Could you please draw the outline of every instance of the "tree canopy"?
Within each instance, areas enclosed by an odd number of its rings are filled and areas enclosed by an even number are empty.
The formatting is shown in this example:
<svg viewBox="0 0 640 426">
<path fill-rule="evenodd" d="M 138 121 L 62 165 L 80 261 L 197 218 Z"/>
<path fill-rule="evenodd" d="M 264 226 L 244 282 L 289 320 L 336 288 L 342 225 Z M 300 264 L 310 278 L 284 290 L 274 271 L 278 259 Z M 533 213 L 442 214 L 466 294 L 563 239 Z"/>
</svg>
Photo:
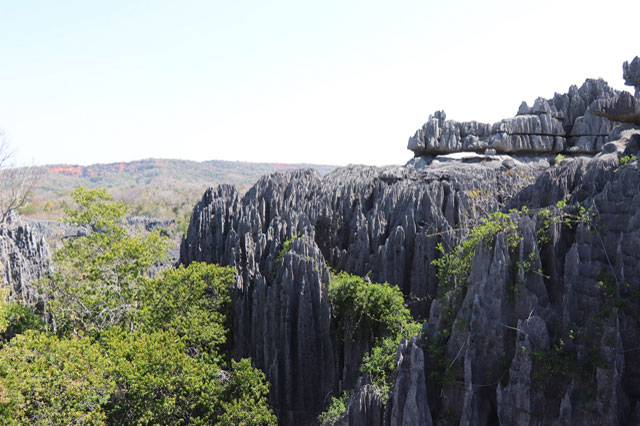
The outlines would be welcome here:
<svg viewBox="0 0 640 426">
<path fill-rule="evenodd" d="M 133 234 L 125 226 L 126 205 L 112 202 L 107 191 L 78 188 L 73 193 L 77 206 L 67 212 L 68 223 L 86 228 L 86 234 L 70 240 L 56 253 L 54 271 L 40 286 L 46 301 L 47 328 L 31 307 L 0 299 L 0 424 L 66 425 L 70 424 L 93 425 L 276 425 L 276 419 L 267 401 L 268 387 L 263 373 L 251 366 L 250 360 L 231 361 L 225 347 L 230 304 L 229 294 L 235 279 L 233 269 L 199 263 L 166 270 L 153 279 L 148 269 L 161 261 L 166 252 L 166 242 L 158 233 Z"/>
</svg>

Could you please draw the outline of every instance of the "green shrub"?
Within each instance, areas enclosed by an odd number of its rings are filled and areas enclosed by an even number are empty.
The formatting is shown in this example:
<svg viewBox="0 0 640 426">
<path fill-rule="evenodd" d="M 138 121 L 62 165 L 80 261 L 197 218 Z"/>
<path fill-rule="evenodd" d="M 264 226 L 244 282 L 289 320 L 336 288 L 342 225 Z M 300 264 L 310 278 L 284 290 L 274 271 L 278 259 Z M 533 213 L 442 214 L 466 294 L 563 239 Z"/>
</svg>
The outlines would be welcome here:
<svg viewBox="0 0 640 426">
<path fill-rule="evenodd" d="M 67 240 L 62 248 L 54 256 L 54 270 L 48 279 L 42 282 L 40 290 L 48 300 L 47 308 L 54 320 L 52 324 L 57 332 L 64 334 L 76 330 L 97 332 L 115 325 L 133 329 L 133 323 L 139 303 L 139 294 L 148 280 L 148 271 L 151 266 L 164 260 L 168 247 L 167 239 L 156 233 L 131 235 L 123 222 L 128 207 L 121 203 L 112 202 L 110 194 L 105 190 L 89 190 L 79 186 L 72 193 L 77 208 L 67 210 L 67 224 L 90 228 L 87 235 Z"/>
<path fill-rule="evenodd" d="M 30 331 L 25 334 L 16 336 L 0 352 L 0 425 L 65 425 L 70 424 L 105 425 L 107 420 L 103 406 L 115 389 L 115 384 L 110 378 L 110 362 L 103 354 L 99 347 L 86 338 L 81 339 L 76 337 L 61 339 L 54 335 Z"/>
<path fill-rule="evenodd" d="M 637 159 L 636 155 L 630 154 L 620 158 L 619 162 L 619 166 L 613 172 L 617 172 L 628 165 L 628 164 Z"/>
<path fill-rule="evenodd" d="M 347 405 L 351 394 L 351 392 L 346 390 L 339 396 L 333 397 L 331 401 L 328 409 L 320 414 L 317 419 L 319 425 L 324 426 L 334 426 L 341 418 L 345 414 L 347 409 Z"/>
<path fill-rule="evenodd" d="M 187 267 L 182 266 L 164 271 L 160 278 L 147 281 L 140 294 L 140 306 L 134 326 L 146 331 L 162 330 L 171 331 L 183 339 L 191 354 L 215 356 L 220 353 L 221 346 L 225 343 L 231 299 L 230 291 L 235 280 L 233 268 L 194 262 Z"/>
<path fill-rule="evenodd" d="M 54 321 L 53 333 L 29 330 L 43 328 L 29 308 L 15 304 L 0 304 L 0 334 L 11 328 L 18 334 L 0 349 L 0 424 L 64 425 L 69 424 L 98 425 L 200 425 L 211 424 L 276 425 L 276 419 L 267 402 L 268 386 L 262 373 L 252 367 L 249 360 L 228 363 L 229 354 L 224 352 L 229 315 L 230 291 L 235 279 L 233 269 L 198 263 L 165 272 L 157 279 L 148 278 L 148 267 L 162 260 L 166 246 L 165 240 L 157 235 L 130 235 L 121 222 L 126 206 L 110 201 L 110 195 L 104 190 L 89 191 L 80 187 L 73 193 L 78 207 L 68 212 L 69 223 L 87 226 L 90 230 L 88 235 L 69 240 L 55 256 L 55 272 L 41 285 Z"/>
<path fill-rule="evenodd" d="M 282 247 L 279 251 L 276 260 L 276 265 L 279 265 L 284 258 L 285 255 L 291 250 L 291 246 L 294 240 L 301 236 L 301 234 L 296 234 L 291 237 L 283 242 Z"/>
<path fill-rule="evenodd" d="M 45 325 L 42 319 L 34 312 L 32 308 L 17 302 L 7 302 L 2 300 L 3 296 L 0 292 L 0 343 L 9 341 L 13 337 L 18 334 L 23 334 L 28 330 L 43 331 Z"/>
<path fill-rule="evenodd" d="M 252 367 L 249 359 L 243 359 L 237 362 L 232 360 L 232 368 L 229 380 L 226 385 L 221 398 L 222 403 L 220 408 L 221 414 L 216 420 L 218 425 L 227 426 L 237 425 L 250 426 L 276 426 L 278 421 L 267 403 L 268 389 L 264 374 L 259 370 Z"/>
<path fill-rule="evenodd" d="M 498 212 L 493 213 L 479 225 L 473 228 L 466 239 L 447 253 L 440 242 L 437 247 L 443 256 L 430 262 L 438 268 L 437 276 L 438 280 L 438 287 L 441 294 L 452 289 L 458 289 L 465 286 L 470 273 L 472 260 L 480 243 L 491 244 L 498 233 L 507 232 L 509 247 L 514 249 L 519 243 L 521 238 L 516 232 L 516 224 L 513 219 L 512 214 L 528 213 L 528 209 L 524 206 L 521 211 L 512 211 L 508 213 Z"/>
<path fill-rule="evenodd" d="M 387 394 L 391 389 L 397 368 L 396 359 L 399 344 L 402 339 L 408 339 L 419 334 L 421 328 L 421 324 L 414 322 L 408 322 L 398 334 L 394 336 L 389 336 L 381 339 L 377 345 L 367 354 L 363 358 L 360 371 L 368 377 L 370 383 L 377 387 L 383 395 L 383 399 L 386 403 Z"/>
<path fill-rule="evenodd" d="M 101 337 L 100 345 L 110 361 L 109 372 L 115 383 L 115 389 L 106 403 L 102 406 L 109 420 L 108 424 L 129 425 L 141 425 L 145 424 L 164 425 L 213 424 L 215 420 L 223 385 L 218 379 L 219 366 L 188 356 L 184 343 L 171 332 L 130 333 L 114 328 Z"/>
<path fill-rule="evenodd" d="M 370 384 L 376 386 L 382 394 L 385 402 L 396 373 L 396 353 L 401 339 L 417 335 L 420 329 L 420 324 L 413 322 L 402 293 L 398 287 L 385 283 L 381 284 L 369 282 L 361 277 L 342 272 L 332 276 L 329 292 L 333 316 L 337 322 L 338 329 L 342 338 L 347 340 L 363 334 L 366 338 L 371 338 L 374 345 L 370 352 L 364 356 L 359 370 L 366 375 Z"/>
<path fill-rule="evenodd" d="M 131 333 L 116 328 L 102 332 L 99 341 L 88 336 L 80 337 L 60 338 L 54 334 L 29 332 L 15 337 L 1 352 L 0 361 L 0 424 L 7 425 L 31 424 L 35 425 L 70 424 L 99 425 L 153 425 L 222 424 L 275 425 L 275 417 L 267 403 L 268 387 L 261 372 L 252 368 L 248 360 L 233 362 L 228 381 L 224 380 L 220 366 L 189 355 L 184 342 L 171 332 Z"/>
<path fill-rule="evenodd" d="M 337 321 L 339 329 L 343 338 L 349 339 L 359 332 L 364 330 L 376 340 L 388 336 L 397 336 L 411 320 L 411 315 L 405 303 L 403 295 L 399 288 L 386 283 L 382 284 L 371 283 L 360 277 L 343 272 L 333 275 L 329 289 L 329 295 L 333 316 Z"/>
</svg>

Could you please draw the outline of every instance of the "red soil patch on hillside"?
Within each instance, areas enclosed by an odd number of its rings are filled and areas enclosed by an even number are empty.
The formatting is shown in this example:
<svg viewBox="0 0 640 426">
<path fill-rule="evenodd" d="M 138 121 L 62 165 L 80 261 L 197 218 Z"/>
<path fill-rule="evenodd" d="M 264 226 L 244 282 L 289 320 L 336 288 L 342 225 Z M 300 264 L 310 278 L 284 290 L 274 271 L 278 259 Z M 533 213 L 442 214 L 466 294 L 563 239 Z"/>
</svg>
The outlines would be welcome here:
<svg viewBox="0 0 640 426">
<path fill-rule="evenodd" d="M 46 168 L 50 172 L 65 175 L 67 176 L 82 177 L 84 172 L 84 167 L 75 165 L 64 165 L 62 166 L 56 166 Z"/>
</svg>

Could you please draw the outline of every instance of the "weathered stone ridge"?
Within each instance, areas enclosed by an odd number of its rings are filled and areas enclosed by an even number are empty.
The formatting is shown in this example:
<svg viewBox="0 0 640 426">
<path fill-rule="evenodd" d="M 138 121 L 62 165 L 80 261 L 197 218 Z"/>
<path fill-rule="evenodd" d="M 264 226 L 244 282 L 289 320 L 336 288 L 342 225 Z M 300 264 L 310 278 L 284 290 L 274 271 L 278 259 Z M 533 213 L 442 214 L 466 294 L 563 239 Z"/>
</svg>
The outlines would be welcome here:
<svg viewBox="0 0 640 426">
<path fill-rule="evenodd" d="M 233 346 L 235 356 L 250 356 L 271 382 L 271 398 L 282 425 L 313 424 L 315 416 L 346 388 L 353 391 L 340 425 L 561 425 L 640 424 L 640 220 L 640 130 L 631 117 L 638 111 L 637 97 L 611 90 L 602 80 L 588 80 L 583 86 L 521 108 L 517 117 L 493 125 L 451 122 L 438 112 L 417 139 L 431 155 L 464 149 L 509 149 L 510 156 L 472 156 L 462 159 L 422 159 L 407 166 L 379 168 L 355 166 L 339 169 L 324 177 L 310 170 L 264 177 L 244 197 L 229 185 L 208 190 L 195 208 L 181 250 L 181 262 L 204 261 L 236 266 L 239 278 L 233 295 L 234 315 Z M 414 317 L 424 322 L 421 334 L 399 344 L 395 382 L 385 407 L 381 394 L 359 374 L 358 363 L 373 343 L 364 335 L 345 343 L 338 337 L 327 297 L 328 267 L 370 277 L 372 281 L 396 284 L 402 289 Z M 460 284 L 459 298 L 442 293 L 432 261 L 440 257 L 439 242 L 448 250 L 461 242 L 482 219 L 497 211 L 509 212 L 517 227 L 481 241 L 474 252 L 468 279 Z M 517 154 L 553 152 L 588 153 L 550 163 L 541 156 L 532 158 Z"/>
<path fill-rule="evenodd" d="M 606 144 L 596 157 L 568 159 L 553 167 L 536 167 L 518 163 L 513 169 L 497 160 L 469 163 L 461 161 L 420 168 L 343 168 L 323 178 L 311 171 L 272 175 L 263 179 L 242 198 L 231 186 L 208 191 L 196 208 L 182 248 L 182 262 L 204 260 L 237 266 L 240 275 L 234 297 L 234 348 L 236 356 L 251 356 L 272 383 L 272 398 L 283 424 L 307 424 L 327 402 L 327 396 L 355 386 L 345 422 L 360 424 L 427 424 L 430 415 L 434 424 L 485 424 L 601 424 L 626 424 L 639 402 L 640 353 L 634 350 L 639 335 L 636 292 L 640 290 L 635 212 L 640 209 L 640 179 L 636 162 L 621 166 L 618 158 L 638 154 L 639 131 L 632 129 L 619 132 L 620 141 Z M 383 410 L 376 392 L 358 379 L 357 362 L 370 347 L 365 338 L 346 347 L 335 340 L 326 293 L 329 278 L 326 265 L 401 285 L 415 314 L 428 319 L 424 328 L 427 339 L 437 339 L 444 309 L 437 297 L 437 282 L 430 261 L 438 256 L 434 244 L 454 245 L 472 225 L 492 211 L 526 206 L 533 212 L 517 221 L 522 239 L 514 253 L 508 246 L 506 235 L 499 234 L 494 244 L 478 247 L 464 299 L 457 308 L 452 333 L 443 342 L 455 381 L 440 385 L 431 378 L 437 366 L 424 342 L 413 340 L 400 347 L 398 377 L 388 408 Z M 570 228 L 556 222 L 549 227 L 549 243 L 541 244 L 538 236 L 543 222 L 536 212 L 569 198 L 597 213 L 598 233 L 583 223 Z M 543 361 L 531 354 L 554 350 L 562 340 L 569 343 L 577 370 L 546 383 Z M 621 300 L 610 299 L 598 283 L 603 269 L 617 278 Z M 522 177 L 508 193 L 500 186 L 511 175 Z M 590 376 L 594 378 L 594 396 L 584 400 Z M 288 253 L 281 253 L 284 241 L 297 235 Z M 519 266 L 529 262 L 528 271 Z"/>
<path fill-rule="evenodd" d="M 50 252 L 49 247 L 42 235 L 35 230 L 28 224 L 24 223 L 17 215 L 11 215 L 6 223 L 0 225 L 0 271 L 2 275 L 1 285 L 9 288 L 11 298 L 23 301 L 28 304 L 36 304 L 39 300 L 37 281 L 49 272 Z"/>
<path fill-rule="evenodd" d="M 617 99 L 622 93 L 613 89 L 602 79 L 589 79 L 579 88 L 573 85 L 566 94 L 556 94 L 550 99 L 537 98 L 531 108 L 523 101 L 516 116 L 493 124 L 447 120 L 445 112 L 439 111 L 430 116 L 424 126 L 409 139 L 408 148 L 417 156 L 429 156 L 464 151 L 482 152 L 488 149 L 498 153 L 515 154 L 597 153 L 608 140 L 608 136 L 614 125 L 611 121 L 601 116 L 606 105 L 599 101 L 609 101 Z"/>
<path fill-rule="evenodd" d="M 463 299 L 458 305 L 450 305 L 440 299 L 432 299 L 430 316 L 423 328 L 424 341 L 404 342 L 398 350 L 398 371 L 393 393 L 393 413 L 403 413 L 402 424 L 477 425 L 601 425 L 636 425 L 640 419 L 640 355 L 637 344 L 640 332 L 640 296 L 638 211 L 640 207 L 640 172 L 637 161 L 621 163 L 620 158 L 638 157 L 640 149 L 640 128 L 621 131 L 618 141 L 607 143 L 596 157 L 566 160 L 539 176 L 534 184 L 517 193 L 504 209 L 528 207 L 528 213 L 515 216 L 520 240 L 516 248 L 509 247 L 507 233 L 499 233 L 493 242 L 480 244 L 475 254 Z M 554 217 L 561 217 L 555 203 L 566 199 L 573 200 L 575 207 L 569 213 L 575 222 L 569 225 L 562 219 L 545 223 L 545 208 Z M 442 360 L 431 356 L 430 342 L 442 345 L 449 378 L 442 382 L 434 380 Z M 414 370 L 413 360 L 424 356 L 424 371 Z M 348 412 L 363 410 L 353 400 Z M 428 407 L 431 418 L 425 418 L 421 407 Z M 396 414 L 386 424 L 392 424 L 400 417 Z M 426 377 L 426 390 L 421 386 Z"/>
<path fill-rule="evenodd" d="M 635 57 L 631 62 L 625 61 L 623 65 L 623 78 L 625 81 L 625 85 L 631 86 L 635 88 L 635 96 L 640 98 L 640 57 Z"/>
<path fill-rule="evenodd" d="M 426 301 L 435 297 L 435 270 L 425 259 L 435 259 L 439 242 L 451 245 L 486 213 L 498 209 L 520 188 L 532 183 L 546 167 L 519 163 L 505 165 L 497 159 L 480 162 L 446 164 L 420 169 L 396 167 L 351 167 L 337 170 L 323 178 L 312 170 L 271 175 L 262 179 L 242 197 L 233 187 L 224 185 L 207 191 L 194 210 L 188 232 L 181 247 L 181 262 L 203 261 L 235 266 L 239 271 L 234 300 L 234 329 L 233 344 L 235 356 L 250 356 L 266 374 L 271 384 L 271 399 L 283 424 L 307 424 L 325 407 L 328 397 L 355 386 L 359 375 L 358 368 L 363 354 L 370 350 L 373 343 L 366 334 L 342 343 L 336 336 L 326 295 L 329 279 L 326 266 L 362 275 L 368 274 L 373 281 L 396 283 L 407 296 L 411 310 L 417 317 L 426 318 L 429 307 Z M 366 401 L 380 405 L 380 397 L 363 390 L 360 406 Z M 379 406 L 365 408 L 351 416 L 356 419 L 381 411 Z M 297 235 L 288 253 L 282 253 L 284 242 Z"/>
</svg>

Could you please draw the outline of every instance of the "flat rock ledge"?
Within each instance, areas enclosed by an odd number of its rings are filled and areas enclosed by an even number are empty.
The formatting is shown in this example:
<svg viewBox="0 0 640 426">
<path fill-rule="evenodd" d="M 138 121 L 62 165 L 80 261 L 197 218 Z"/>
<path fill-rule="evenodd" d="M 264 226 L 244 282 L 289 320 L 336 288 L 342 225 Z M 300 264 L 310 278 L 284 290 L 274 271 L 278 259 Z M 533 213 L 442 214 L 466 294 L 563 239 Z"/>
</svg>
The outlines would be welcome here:
<svg viewBox="0 0 640 426">
<path fill-rule="evenodd" d="M 629 93 L 613 90 L 604 79 L 587 79 L 581 87 L 571 86 L 567 93 L 554 95 L 551 99 L 537 98 L 531 108 L 525 101 L 521 104 L 515 117 L 504 119 L 494 124 L 475 122 L 460 122 L 446 119 L 445 111 L 438 111 L 428 117 L 427 122 L 408 140 L 408 149 L 414 152 L 416 157 L 431 156 L 461 152 L 543 155 L 562 153 L 573 154 L 598 154 L 602 149 L 603 145 L 611 140 L 610 134 L 620 122 L 640 125 L 640 98 Z M 630 64 L 625 63 L 623 68 L 627 84 L 637 87 L 640 60 L 637 56 Z"/>
</svg>

